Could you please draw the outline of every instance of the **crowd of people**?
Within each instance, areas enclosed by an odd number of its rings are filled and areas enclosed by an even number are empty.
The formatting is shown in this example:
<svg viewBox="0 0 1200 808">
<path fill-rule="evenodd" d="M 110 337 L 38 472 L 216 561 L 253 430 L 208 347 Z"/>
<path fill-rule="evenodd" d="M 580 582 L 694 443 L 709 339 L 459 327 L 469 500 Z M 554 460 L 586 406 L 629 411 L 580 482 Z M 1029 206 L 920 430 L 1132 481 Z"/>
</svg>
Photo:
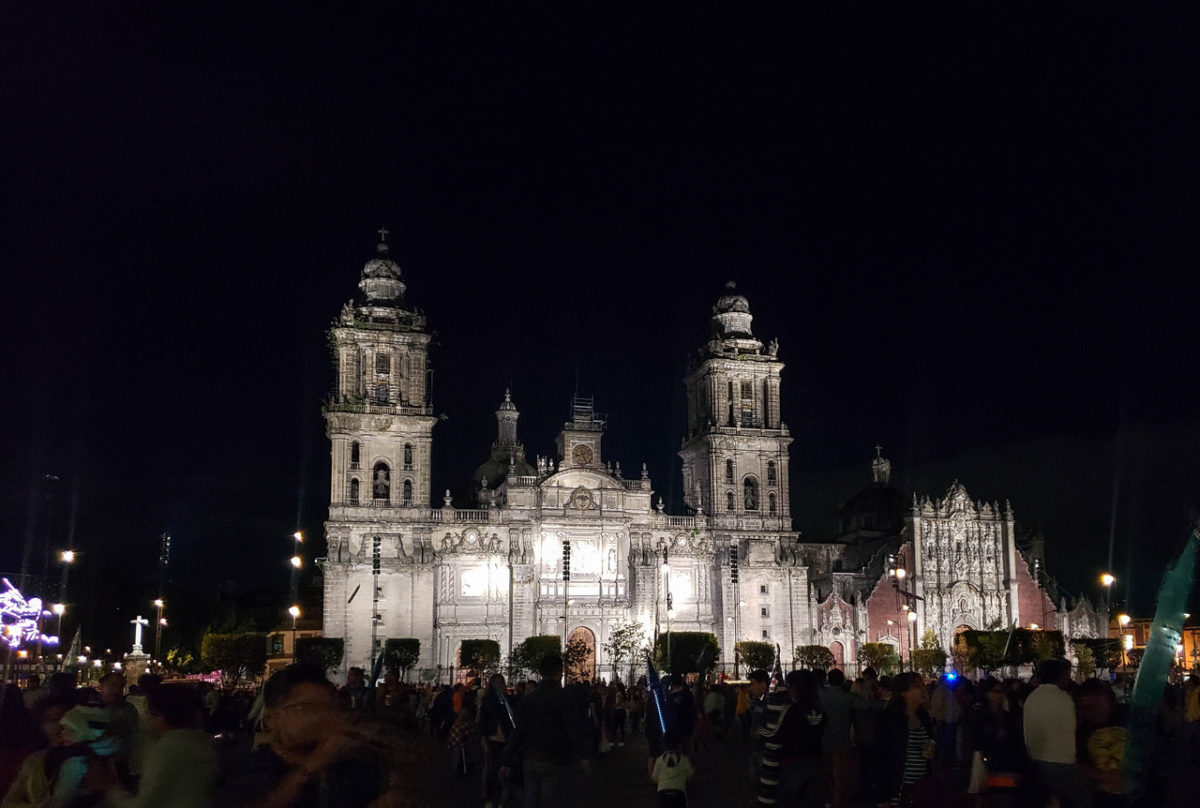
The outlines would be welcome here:
<svg viewBox="0 0 1200 808">
<path fill-rule="evenodd" d="M 1129 707 L 1105 679 L 1074 682 L 1066 660 L 1047 660 L 1030 680 L 901 674 L 880 677 L 869 667 L 852 682 L 840 671 L 795 670 L 783 676 L 756 669 L 742 683 L 672 675 L 661 681 L 564 682 L 562 658 L 548 656 L 532 680 L 509 683 L 501 673 L 448 685 L 410 684 L 391 670 L 373 688 L 362 669 L 351 667 L 344 685 L 336 688 L 319 668 L 297 663 L 271 676 L 257 692 L 224 692 L 196 683 L 166 683 L 148 674 L 127 692 L 121 673 L 108 674 L 96 687 L 78 687 L 72 674 L 57 674 L 22 690 L 8 683 L 0 693 L 0 808 L 87 808 L 91 806 L 266 807 L 292 808 L 447 805 L 437 787 L 446 777 L 477 782 L 482 808 L 533 808 L 573 804 L 563 789 L 608 753 L 630 744 L 647 752 L 619 753 L 617 759 L 646 761 L 628 775 L 644 780 L 646 799 L 668 808 L 687 806 L 694 778 L 721 773 L 742 784 L 740 806 L 851 808 L 894 806 L 993 806 L 1115 808 L 1131 804 L 1123 765 Z M 1200 678 L 1169 687 L 1157 711 L 1155 749 L 1144 805 L 1182 806 L 1196 802 L 1190 774 L 1200 762 Z M 590 790 L 606 787 L 583 774 Z"/>
</svg>

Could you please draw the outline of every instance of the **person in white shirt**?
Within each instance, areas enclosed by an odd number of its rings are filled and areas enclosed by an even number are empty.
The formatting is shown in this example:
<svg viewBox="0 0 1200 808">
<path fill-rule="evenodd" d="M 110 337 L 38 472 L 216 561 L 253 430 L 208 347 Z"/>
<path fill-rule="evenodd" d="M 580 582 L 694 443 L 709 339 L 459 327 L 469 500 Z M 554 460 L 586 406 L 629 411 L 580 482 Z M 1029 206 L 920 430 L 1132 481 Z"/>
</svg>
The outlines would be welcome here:
<svg viewBox="0 0 1200 808">
<path fill-rule="evenodd" d="M 665 752 L 657 758 L 651 776 L 657 787 L 660 808 L 687 808 L 686 785 L 694 774 L 694 769 L 689 758 L 680 751 L 681 739 L 678 733 L 672 731 L 667 733 L 664 739 Z"/>
<path fill-rule="evenodd" d="M 1067 659 L 1048 659 L 1038 666 L 1039 687 L 1027 697 L 1024 708 L 1024 740 L 1030 756 L 1051 791 L 1058 797 L 1063 808 L 1093 808 L 1089 789 L 1076 766 L 1076 717 L 1074 700 L 1069 693 L 1071 665 Z"/>
</svg>

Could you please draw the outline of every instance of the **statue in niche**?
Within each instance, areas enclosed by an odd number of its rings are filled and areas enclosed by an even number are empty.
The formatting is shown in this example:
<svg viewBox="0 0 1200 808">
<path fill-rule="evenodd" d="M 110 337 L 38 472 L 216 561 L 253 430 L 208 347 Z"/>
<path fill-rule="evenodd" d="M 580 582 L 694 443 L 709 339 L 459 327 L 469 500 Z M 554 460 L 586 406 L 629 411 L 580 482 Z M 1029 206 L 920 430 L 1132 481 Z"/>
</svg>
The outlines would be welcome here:
<svg viewBox="0 0 1200 808">
<path fill-rule="evenodd" d="M 373 487 L 373 496 L 377 499 L 388 499 L 390 495 L 390 478 L 388 468 L 382 464 L 378 464 L 375 468 Z"/>
<path fill-rule="evenodd" d="M 769 341 L 767 348 L 767 355 L 772 357 L 777 356 L 779 347 L 779 342 L 777 338 L 774 338 Z"/>
<path fill-rule="evenodd" d="M 744 506 L 746 510 L 757 510 L 758 506 L 758 492 L 756 482 L 751 479 L 746 479 L 744 486 Z"/>
<path fill-rule="evenodd" d="M 610 572 L 616 572 L 616 551 L 613 547 L 608 550 L 607 561 L 607 570 Z"/>
</svg>

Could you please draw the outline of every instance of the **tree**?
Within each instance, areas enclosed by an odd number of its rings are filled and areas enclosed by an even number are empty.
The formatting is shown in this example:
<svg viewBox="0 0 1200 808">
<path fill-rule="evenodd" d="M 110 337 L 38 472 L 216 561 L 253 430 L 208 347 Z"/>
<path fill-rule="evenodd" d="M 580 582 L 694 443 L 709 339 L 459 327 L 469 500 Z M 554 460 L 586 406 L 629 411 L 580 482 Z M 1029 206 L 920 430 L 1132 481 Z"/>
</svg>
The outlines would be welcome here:
<svg viewBox="0 0 1200 808">
<path fill-rule="evenodd" d="M 1078 678 L 1085 679 L 1090 677 L 1094 674 L 1096 669 L 1094 652 L 1086 643 L 1080 642 L 1073 642 L 1072 646 L 1076 659 Z"/>
<path fill-rule="evenodd" d="M 978 669 L 988 672 L 998 669 L 1006 660 L 1005 652 L 1009 645 L 1009 631 L 979 631 L 969 630 L 960 632 L 956 638 L 954 648 L 956 661 L 961 667 Z"/>
<path fill-rule="evenodd" d="M 858 660 L 860 665 L 873 667 L 880 674 L 890 675 L 898 669 L 900 660 L 891 644 L 879 642 L 862 643 L 858 649 Z"/>
<path fill-rule="evenodd" d="M 461 641 L 459 658 L 460 664 L 476 676 L 489 669 L 495 668 L 498 664 L 500 659 L 500 646 L 496 640 L 486 639 L 469 639 Z"/>
<path fill-rule="evenodd" d="M 816 670 L 827 670 L 833 667 L 836 661 L 830 649 L 822 645 L 801 645 L 794 648 L 794 658 L 797 665 L 802 668 Z"/>
<path fill-rule="evenodd" d="M 304 637 L 296 640 L 295 655 L 297 661 L 317 666 L 327 673 L 340 667 L 344 654 L 344 639 L 328 637 Z"/>
<path fill-rule="evenodd" d="M 648 647 L 643 626 L 636 622 L 615 624 L 609 628 L 609 639 L 604 643 L 603 647 L 613 666 L 614 675 L 619 675 L 619 671 L 623 663 L 628 659 L 630 670 L 629 681 L 633 680 L 633 667 L 639 656 Z"/>
<path fill-rule="evenodd" d="M 384 653 L 385 665 L 398 668 L 402 673 L 402 677 L 406 679 L 409 671 L 418 663 L 420 655 L 420 640 L 416 638 L 399 638 L 386 640 L 384 647 Z"/>
<path fill-rule="evenodd" d="M 748 640 L 735 643 L 735 656 L 745 667 L 747 673 L 760 668 L 769 671 L 773 668 L 775 659 L 775 646 L 769 642 Z"/>
<path fill-rule="evenodd" d="M 201 645 L 201 657 L 205 665 L 221 672 L 224 686 L 228 688 L 236 688 L 243 678 L 260 676 L 265 667 L 267 654 L 267 639 L 265 635 L 256 633 L 228 634 L 209 633 L 204 634 Z"/>
<path fill-rule="evenodd" d="M 514 672 L 518 673 L 522 672 L 537 673 L 544 658 L 548 656 L 560 656 L 562 651 L 560 636 L 554 635 L 535 635 L 525 639 L 514 648 L 510 657 L 510 664 Z"/>
<path fill-rule="evenodd" d="M 936 632 L 931 628 L 927 628 L 918 647 L 912 654 L 912 665 L 914 669 L 928 676 L 934 676 L 945 670 L 947 655 L 940 645 Z"/>
<path fill-rule="evenodd" d="M 166 654 L 166 662 L 168 668 L 182 674 L 190 674 L 199 672 L 198 662 L 192 651 L 177 647 L 168 650 Z"/>
<path fill-rule="evenodd" d="M 663 632 L 659 637 L 655 647 L 656 657 L 660 666 L 673 673 L 698 673 L 702 675 L 715 666 L 719 652 L 719 645 L 715 634 L 708 632 Z"/>
<path fill-rule="evenodd" d="M 1030 645 L 1030 661 L 1036 664 L 1046 660 L 1058 657 L 1062 655 L 1056 645 L 1050 631 L 1037 631 L 1032 638 Z"/>
</svg>

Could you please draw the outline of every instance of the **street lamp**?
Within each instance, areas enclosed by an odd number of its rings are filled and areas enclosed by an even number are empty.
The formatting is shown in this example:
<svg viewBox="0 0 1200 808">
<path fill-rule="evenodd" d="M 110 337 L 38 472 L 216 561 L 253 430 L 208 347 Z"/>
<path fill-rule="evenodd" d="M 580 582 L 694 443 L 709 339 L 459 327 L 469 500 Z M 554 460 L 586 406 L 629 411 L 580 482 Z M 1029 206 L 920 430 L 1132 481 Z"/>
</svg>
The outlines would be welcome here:
<svg viewBox="0 0 1200 808">
<path fill-rule="evenodd" d="M 301 611 L 298 605 L 293 604 L 293 605 L 289 607 L 288 612 L 292 620 L 292 657 L 294 663 L 296 659 L 296 620 L 301 615 Z"/>
<path fill-rule="evenodd" d="M 161 653 L 161 646 L 162 628 L 166 625 L 166 621 L 163 616 L 164 602 L 163 598 L 157 598 L 152 602 L 157 611 L 156 618 L 155 657 L 160 659 Z"/>
<path fill-rule="evenodd" d="M 1122 672 L 1123 678 L 1127 679 L 1127 674 L 1128 652 L 1134 648 L 1134 638 L 1132 634 L 1124 634 L 1125 629 L 1130 624 L 1132 618 L 1127 613 L 1121 613 L 1117 618 L 1122 635 Z M 1128 700 L 1128 683 L 1125 681 L 1126 695 L 1126 700 Z"/>
<path fill-rule="evenodd" d="M 909 610 L 907 613 L 907 618 L 909 625 L 909 646 L 910 670 L 915 670 L 914 654 L 915 638 L 917 615 L 915 611 Z"/>
<path fill-rule="evenodd" d="M 665 597 L 667 608 L 667 635 L 665 667 L 667 671 L 672 672 L 671 663 L 671 620 L 674 615 L 673 602 L 673 598 L 670 589 L 670 567 L 669 563 L 668 550 L 664 547 L 662 554 L 662 561 L 661 568 L 663 573 L 664 583 Z"/>
<path fill-rule="evenodd" d="M 291 602 L 295 604 L 298 600 L 298 574 L 302 564 L 302 559 L 300 553 L 300 546 L 303 542 L 304 538 L 302 531 L 298 530 L 292 534 L 293 543 L 293 553 L 289 560 L 291 568 L 290 573 L 290 584 L 289 589 Z"/>
</svg>

